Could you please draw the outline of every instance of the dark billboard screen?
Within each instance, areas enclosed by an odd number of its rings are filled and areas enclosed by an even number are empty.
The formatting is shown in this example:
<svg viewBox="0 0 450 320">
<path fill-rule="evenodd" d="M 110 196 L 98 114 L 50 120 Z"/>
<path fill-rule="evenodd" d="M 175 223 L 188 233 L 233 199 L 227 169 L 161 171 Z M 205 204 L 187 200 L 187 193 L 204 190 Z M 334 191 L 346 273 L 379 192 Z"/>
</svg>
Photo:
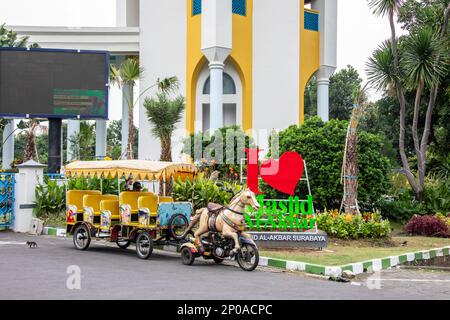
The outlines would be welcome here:
<svg viewBox="0 0 450 320">
<path fill-rule="evenodd" d="M 78 118 L 92 119 L 99 118 L 107 118 L 108 112 L 109 53 L 101 51 L 83 51 L 69 50 L 0 48 L 0 117 Z"/>
</svg>

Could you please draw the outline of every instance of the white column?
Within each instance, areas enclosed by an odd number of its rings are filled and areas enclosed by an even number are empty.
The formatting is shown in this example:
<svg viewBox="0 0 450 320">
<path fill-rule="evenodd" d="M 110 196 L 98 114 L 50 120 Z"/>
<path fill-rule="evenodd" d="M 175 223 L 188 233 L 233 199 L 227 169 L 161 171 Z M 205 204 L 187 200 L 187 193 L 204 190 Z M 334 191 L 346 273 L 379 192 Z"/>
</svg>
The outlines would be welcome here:
<svg viewBox="0 0 450 320">
<path fill-rule="evenodd" d="M 129 120 L 128 122 L 129 114 L 129 103 L 133 104 L 133 91 L 131 86 L 125 83 L 122 88 L 122 114 L 121 143 L 121 155 L 126 158 L 127 156 L 128 132 L 129 134 Z"/>
<path fill-rule="evenodd" d="M 320 50 L 320 68 L 316 74 L 318 86 L 317 91 L 317 115 L 327 122 L 329 118 L 329 79 L 336 68 L 337 64 L 337 0 L 314 0 L 311 2 L 312 8 L 319 11 Z"/>
<path fill-rule="evenodd" d="M 36 201 L 35 194 L 35 189 L 38 184 L 43 182 L 43 170 L 46 165 L 43 165 L 32 160 L 30 160 L 22 164 L 17 165 L 19 172 L 16 176 L 14 212 L 14 225 L 13 230 L 16 232 L 29 232 L 31 228 L 31 224 L 33 213 L 34 202 Z"/>
<path fill-rule="evenodd" d="M 75 160 L 76 154 L 74 154 L 71 139 L 72 138 L 78 135 L 80 131 L 80 122 L 81 121 L 77 120 L 69 119 L 67 125 L 67 138 L 66 136 L 67 142 L 67 148 L 66 152 L 67 156 L 67 162 L 72 162 L 70 161 Z"/>
<path fill-rule="evenodd" d="M 209 64 L 210 76 L 210 129 L 212 132 L 222 127 L 224 123 L 223 118 L 223 76 L 224 64 L 219 62 L 213 62 Z"/>
<path fill-rule="evenodd" d="M 231 52 L 232 46 L 232 0 L 202 0 L 202 39 L 201 48 L 203 53 L 209 62 L 210 76 L 210 131 L 223 127 L 223 76 L 224 62 Z"/>
<path fill-rule="evenodd" d="M 7 123 L 4 128 L 3 132 L 3 136 L 2 143 L 3 141 L 2 152 L 2 169 L 6 170 L 7 169 L 11 169 L 11 163 L 13 162 L 14 158 L 14 120 L 10 119 Z"/>
<path fill-rule="evenodd" d="M 329 121 L 329 79 L 320 79 L 322 80 L 317 80 L 317 114 L 322 120 L 326 122 Z"/>
<path fill-rule="evenodd" d="M 96 121 L 96 138 L 95 155 L 96 159 L 100 159 L 106 157 L 106 142 L 107 120 L 101 119 L 97 120 Z"/>
<path fill-rule="evenodd" d="M 116 0 L 116 27 L 139 27 L 139 0 Z"/>
</svg>

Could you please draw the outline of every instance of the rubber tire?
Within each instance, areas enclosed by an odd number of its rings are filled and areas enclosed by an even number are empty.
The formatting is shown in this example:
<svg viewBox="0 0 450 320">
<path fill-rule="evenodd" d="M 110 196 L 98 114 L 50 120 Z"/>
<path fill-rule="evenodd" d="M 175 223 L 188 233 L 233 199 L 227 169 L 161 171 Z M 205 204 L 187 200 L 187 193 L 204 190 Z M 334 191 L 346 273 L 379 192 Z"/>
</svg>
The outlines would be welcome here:
<svg viewBox="0 0 450 320">
<path fill-rule="evenodd" d="M 122 241 L 117 240 L 116 243 L 119 248 L 123 249 L 127 249 L 131 243 L 132 242 L 128 240 Z M 124 244 L 120 244 L 121 242 L 126 243 Z"/>
<path fill-rule="evenodd" d="M 136 239 L 136 252 L 137 256 L 141 259 L 147 259 L 151 256 L 153 249 L 153 240 L 149 232 L 144 231 L 139 234 Z M 145 254 L 139 251 L 139 242 L 144 239 L 142 238 L 147 238 L 149 242 L 149 249 L 147 253 Z"/>
<path fill-rule="evenodd" d="M 239 251 L 236 255 L 236 259 L 240 267 L 245 271 L 252 271 L 258 266 L 259 262 L 259 252 L 256 246 L 251 244 L 243 243 L 241 246 L 241 251 L 243 247 L 248 246 L 253 247 L 253 251 L 255 252 L 255 261 L 253 265 L 249 268 L 245 267 L 243 264 L 244 262 L 238 257 L 240 257 L 240 253 Z"/>
<path fill-rule="evenodd" d="M 169 234 L 174 240 L 182 240 L 185 236 L 184 232 L 183 235 L 180 236 L 176 235 L 172 228 L 172 224 L 175 219 L 179 217 L 181 217 L 184 221 L 187 229 L 189 225 L 189 221 L 187 220 L 186 216 L 180 213 L 173 215 L 168 222 Z"/>
<path fill-rule="evenodd" d="M 212 258 L 216 264 L 220 264 L 222 263 L 224 259 L 222 258 L 217 257 L 213 256 L 213 258 Z"/>
<path fill-rule="evenodd" d="M 91 236 L 88 229 L 86 225 L 81 224 L 76 227 L 74 232 L 73 235 L 73 242 L 76 249 L 81 250 L 87 250 L 90 244 L 91 240 Z M 78 246 L 76 242 L 76 240 L 77 234 L 81 231 L 79 230 L 84 230 L 84 231 L 87 235 L 87 239 L 85 245 L 82 247 Z"/>
<path fill-rule="evenodd" d="M 191 265 L 193 264 L 195 260 L 195 256 L 194 255 L 189 247 L 184 247 L 181 251 L 181 259 L 183 264 L 186 265 Z"/>
</svg>

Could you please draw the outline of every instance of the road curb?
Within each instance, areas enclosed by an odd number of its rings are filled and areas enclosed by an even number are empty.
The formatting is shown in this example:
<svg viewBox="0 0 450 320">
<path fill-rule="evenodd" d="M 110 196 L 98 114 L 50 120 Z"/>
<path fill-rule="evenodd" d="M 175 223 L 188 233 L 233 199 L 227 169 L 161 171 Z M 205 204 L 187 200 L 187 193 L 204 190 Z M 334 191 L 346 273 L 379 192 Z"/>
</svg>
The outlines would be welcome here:
<svg viewBox="0 0 450 320">
<path fill-rule="evenodd" d="M 419 251 L 393 256 L 370 260 L 338 266 L 327 266 L 295 261 L 286 260 L 267 257 L 260 257 L 259 265 L 266 267 L 274 267 L 284 269 L 291 271 L 300 271 L 308 273 L 334 277 L 340 277 L 344 271 L 350 271 L 356 274 L 377 272 L 381 270 L 386 269 L 408 262 L 423 260 L 427 260 L 435 257 L 444 256 L 450 256 L 450 246 L 445 247 Z"/>
<path fill-rule="evenodd" d="M 42 234 L 46 235 L 57 236 L 64 237 L 66 234 L 66 230 L 62 228 L 49 227 L 45 227 L 43 228 L 43 232 Z"/>
</svg>

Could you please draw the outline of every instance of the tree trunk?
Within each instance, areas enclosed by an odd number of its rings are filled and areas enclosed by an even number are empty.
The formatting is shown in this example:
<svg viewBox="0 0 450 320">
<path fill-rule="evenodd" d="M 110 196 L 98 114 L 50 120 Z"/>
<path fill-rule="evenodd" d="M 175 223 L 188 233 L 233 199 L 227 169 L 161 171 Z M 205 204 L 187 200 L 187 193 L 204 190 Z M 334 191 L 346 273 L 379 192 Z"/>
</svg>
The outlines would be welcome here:
<svg viewBox="0 0 450 320">
<path fill-rule="evenodd" d="M 162 161 L 166 161 L 171 162 L 172 160 L 171 147 L 171 139 L 170 135 L 167 137 L 161 138 L 161 149 L 160 160 Z M 165 195 L 170 196 L 172 193 L 172 183 L 171 179 L 168 179 L 165 183 Z M 164 187 L 164 181 L 160 181 L 160 195 L 163 195 Z"/>
<path fill-rule="evenodd" d="M 426 153 L 428 145 L 431 128 L 432 117 L 434 109 L 436 102 L 438 91 L 438 84 L 431 86 L 425 121 L 424 128 L 420 145 L 420 149 L 421 163 L 418 162 L 418 167 L 422 170 L 419 170 L 419 184 L 422 190 L 422 193 L 419 198 L 423 198 L 424 183 L 426 170 Z M 450 14 L 450 2 L 444 12 L 444 19 L 440 35 L 441 39 L 445 40 L 447 33 Z M 439 63 L 440 57 L 437 57 L 437 63 Z"/>
<path fill-rule="evenodd" d="M 345 151 L 344 178 L 344 210 L 346 214 L 356 214 L 358 210 L 357 207 L 357 178 L 358 174 L 357 155 L 357 140 L 356 127 L 350 126 L 347 141 L 347 147 Z"/>
<path fill-rule="evenodd" d="M 423 195 L 424 179 L 421 179 L 421 177 L 424 177 L 424 159 L 421 154 L 420 149 L 418 129 L 418 125 L 420 109 L 421 98 L 423 93 L 424 87 L 424 83 L 422 79 L 419 83 L 416 94 L 414 109 L 413 123 L 412 128 L 412 133 L 414 144 L 417 160 L 418 173 L 419 177 L 417 184 L 416 197 L 417 201 L 422 201 Z"/>
<path fill-rule="evenodd" d="M 134 121 L 133 106 L 131 105 L 129 106 L 128 125 L 128 134 L 127 153 L 127 159 L 133 159 L 134 157 L 133 153 L 134 135 Z"/>
<path fill-rule="evenodd" d="M 24 162 L 34 159 L 35 155 L 35 137 L 33 133 L 32 132 L 28 132 L 27 136 L 27 140 L 24 152 Z"/>
<path fill-rule="evenodd" d="M 417 196 L 417 188 L 414 176 L 411 172 L 407 156 L 405 150 L 405 127 L 406 105 L 406 101 L 404 95 L 403 89 L 398 78 L 396 78 L 395 82 L 396 92 L 400 107 L 400 114 L 399 118 L 400 122 L 399 141 L 399 151 L 404 172 L 411 187 Z M 389 20 L 391 32 L 391 44 L 394 63 L 394 69 L 397 77 L 399 73 L 399 61 L 397 49 L 397 43 L 394 20 L 394 14 L 393 10 L 389 10 Z"/>
</svg>

